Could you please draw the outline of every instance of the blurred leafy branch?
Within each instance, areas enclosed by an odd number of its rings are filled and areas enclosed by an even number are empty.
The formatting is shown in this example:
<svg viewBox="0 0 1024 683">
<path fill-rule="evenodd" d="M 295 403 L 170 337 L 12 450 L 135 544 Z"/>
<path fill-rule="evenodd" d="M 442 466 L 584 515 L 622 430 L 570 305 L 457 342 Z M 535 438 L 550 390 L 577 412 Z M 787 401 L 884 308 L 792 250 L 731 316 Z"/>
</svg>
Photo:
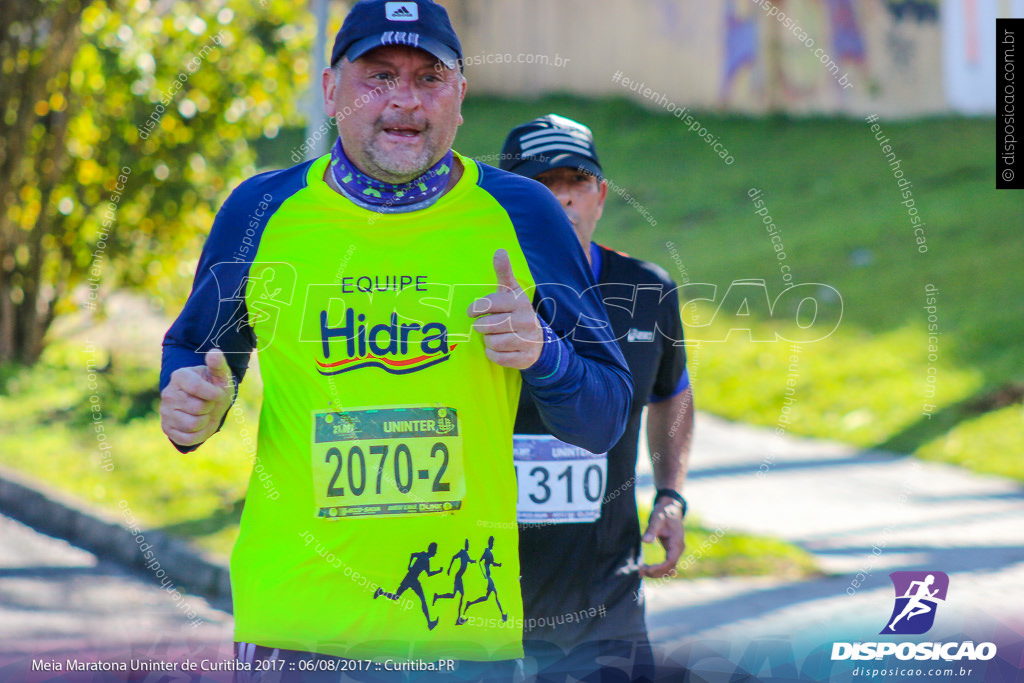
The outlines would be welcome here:
<svg viewBox="0 0 1024 683">
<path fill-rule="evenodd" d="M 175 291 L 190 280 L 202 241 L 226 192 L 256 169 L 249 141 L 276 137 L 282 127 L 301 123 L 301 95 L 309 88 L 309 51 L 315 28 L 303 4 L 216 0 L 45 0 L 41 2 L 5 2 L 0 5 L 0 363 L 34 364 L 45 346 L 47 331 L 56 314 L 102 301 L 103 294 L 128 285 L 160 293 Z"/>
</svg>

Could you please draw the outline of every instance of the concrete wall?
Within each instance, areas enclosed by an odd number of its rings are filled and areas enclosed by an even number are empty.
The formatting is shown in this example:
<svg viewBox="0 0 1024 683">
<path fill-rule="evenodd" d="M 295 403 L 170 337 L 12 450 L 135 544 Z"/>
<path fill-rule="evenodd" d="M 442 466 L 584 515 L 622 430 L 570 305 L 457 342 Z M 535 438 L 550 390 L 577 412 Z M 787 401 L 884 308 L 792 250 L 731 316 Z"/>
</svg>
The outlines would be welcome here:
<svg viewBox="0 0 1024 683">
<path fill-rule="evenodd" d="M 993 52 L 994 16 L 1021 16 L 1021 0 L 709 0 L 441 0 L 448 8 L 463 44 L 472 91 L 521 97 L 561 91 L 593 96 L 620 95 L 695 108 L 747 112 L 835 113 L 904 116 L 955 111 L 994 111 L 994 77 L 984 70 Z"/>
</svg>

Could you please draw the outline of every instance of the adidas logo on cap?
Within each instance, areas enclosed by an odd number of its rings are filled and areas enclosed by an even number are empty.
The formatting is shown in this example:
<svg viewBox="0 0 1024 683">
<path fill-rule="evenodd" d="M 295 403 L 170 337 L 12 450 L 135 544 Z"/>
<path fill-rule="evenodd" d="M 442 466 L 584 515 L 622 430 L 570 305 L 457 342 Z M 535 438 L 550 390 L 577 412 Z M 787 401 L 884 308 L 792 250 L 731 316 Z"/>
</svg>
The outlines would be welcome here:
<svg viewBox="0 0 1024 683">
<path fill-rule="evenodd" d="M 418 21 L 418 5 L 414 2 L 385 2 L 386 18 L 390 21 Z"/>
</svg>

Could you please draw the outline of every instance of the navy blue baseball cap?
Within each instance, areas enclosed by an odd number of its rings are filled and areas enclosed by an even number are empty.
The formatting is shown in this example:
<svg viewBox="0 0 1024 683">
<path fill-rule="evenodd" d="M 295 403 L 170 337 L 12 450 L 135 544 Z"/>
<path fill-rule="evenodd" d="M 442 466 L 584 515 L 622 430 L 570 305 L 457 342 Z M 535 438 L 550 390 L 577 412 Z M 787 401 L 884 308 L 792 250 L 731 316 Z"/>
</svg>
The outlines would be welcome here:
<svg viewBox="0 0 1024 683">
<path fill-rule="evenodd" d="M 435 56 L 449 69 L 462 68 L 462 48 L 444 7 L 431 0 L 362 0 L 352 7 L 336 37 L 332 52 L 331 63 L 332 67 L 344 57 L 353 62 L 367 52 L 378 47 L 390 45 L 404 45 L 424 50 Z"/>
<path fill-rule="evenodd" d="M 581 170 L 602 179 L 603 174 L 594 143 L 592 131 L 586 126 L 563 116 L 549 114 L 514 128 L 506 138 L 498 165 L 501 169 L 532 178 L 543 172 L 558 168 L 571 168 Z"/>
</svg>

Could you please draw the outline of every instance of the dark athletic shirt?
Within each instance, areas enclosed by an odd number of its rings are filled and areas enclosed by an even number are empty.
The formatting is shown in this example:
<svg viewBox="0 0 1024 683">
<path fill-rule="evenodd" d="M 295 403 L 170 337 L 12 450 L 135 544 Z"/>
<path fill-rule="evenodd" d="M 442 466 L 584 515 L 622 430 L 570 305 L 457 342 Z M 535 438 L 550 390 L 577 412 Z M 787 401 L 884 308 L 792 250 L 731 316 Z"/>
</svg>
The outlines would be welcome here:
<svg viewBox="0 0 1024 683">
<path fill-rule="evenodd" d="M 634 395 L 624 435 L 609 452 L 606 489 L 600 518 L 596 522 L 520 526 L 520 555 L 525 619 L 524 640 L 538 639 L 568 645 L 595 639 L 644 637 L 643 609 L 633 595 L 641 583 L 635 565 L 639 561 L 641 531 L 638 521 L 634 485 L 642 410 L 648 402 L 668 399 L 689 387 L 676 285 L 662 268 L 592 243 L 592 263 L 608 317 L 633 378 Z M 522 393 L 514 431 L 518 434 L 548 434 L 528 393 Z M 590 616 L 589 609 L 604 607 L 605 616 Z M 545 619 L 544 625 L 530 627 L 530 619 Z M 562 622 L 552 627 L 547 621 Z"/>
</svg>

